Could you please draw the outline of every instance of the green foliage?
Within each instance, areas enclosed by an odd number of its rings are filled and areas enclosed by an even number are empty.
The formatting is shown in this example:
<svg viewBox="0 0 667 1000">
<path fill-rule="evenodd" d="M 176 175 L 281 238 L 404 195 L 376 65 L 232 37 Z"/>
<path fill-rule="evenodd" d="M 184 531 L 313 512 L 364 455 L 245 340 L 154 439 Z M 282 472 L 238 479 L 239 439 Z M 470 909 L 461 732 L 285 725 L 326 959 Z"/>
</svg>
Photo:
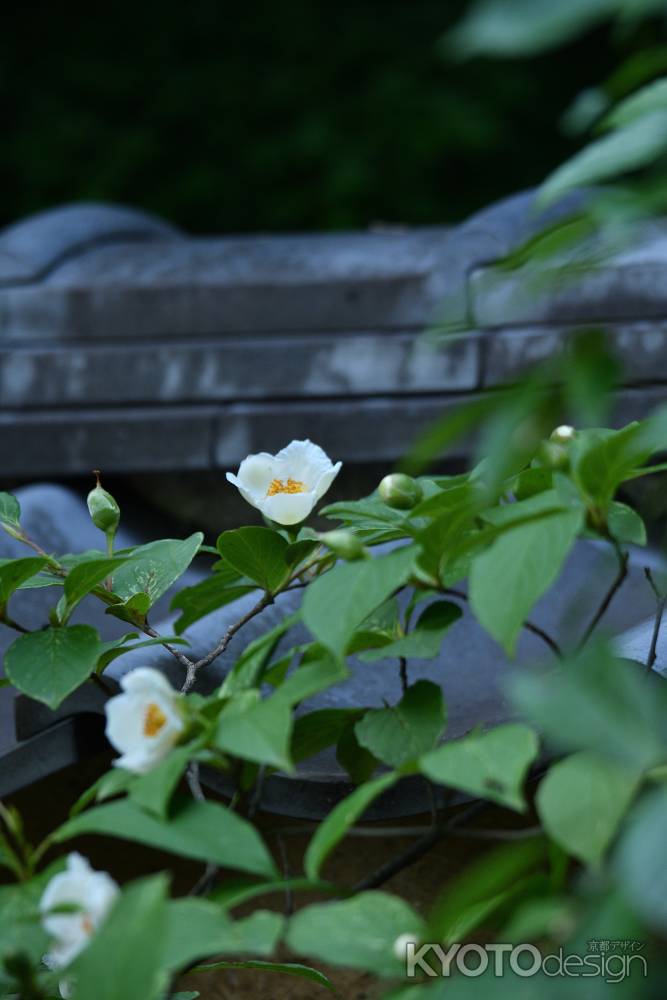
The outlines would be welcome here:
<svg viewBox="0 0 667 1000">
<path fill-rule="evenodd" d="M 94 672 L 98 659 L 104 650 L 97 631 L 89 625 L 76 625 L 64 627 L 50 628 L 20 636 L 12 645 L 5 655 L 5 669 L 7 676 L 20 691 L 54 709 Z"/>
<path fill-rule="evenodd" d="M 290 572 L 286 557 L 288 542 L 277 531 L 262 527 L 246 527 L 222 533 L 218 538 L 217 547 L 224 561 L 241 575 L 247 577 L 267 592 L 276 593 L 288 579 Z"/>
<path fill-rule="evenodd" d="M 92 808 L 68 821 L 55 832 L 54 839 L 58 844 L 88 832 L 135 841 L 165 851 L 268 877 L 276 876 L 275 866 L 260 836 L 250 824 L 228 809 L 215 803 L 184 800 L 174 809 L 168 821 L 162 821 L 146 812 L 129 800 L 121 800 Z"/>
<path fill-rule="evenodd" d="M 324 861 L 343 837 L 351 825 L 355 823 L 374 800 L 398 781 L 398 774 L 389 772 L 362 785 L 335 806 L 318 828 L 306 851 L 304 864 L 307 876 L 311 879 L 317 878 Z"/>
<path fill-rule="evenodd" d="M 590 864 L 599 864 L 637 791 L 640 781 L 640 774 L 615 761 L 584 750 L 553 765 L 539 787 L 537 799 L 539 814 L 547 833 L 570 854 Z"/>
<path fill-rule="evenodd" d="M 345 901 L 312 905 L 302 910 L 291 919 L 286 938 L 289 945 L 296 954 L 312 956 L 328 963 L 366 970 L 384 977 L 396 977 L 404 971 L 404 962 L 393 953 L 393 944 L 402 934 L 411 934 L 420 940 L 424 930 L 423 921 L 411 907 L 398 897 L 382 892 L 365 892 Z"/>
<path fill-rule="evenodd" d="M 420 756 L 433 748 L 444 730 L 446 721 L 446 709 L 440 687 L 431 681 L 421 680 L 408 688 L 398 704 L 385 708 L 368 711 L 355 727 L 357 741 L 379 760 L 390 766 L 399 768 L 416 761 Z"/>
<path fill-rule="evenodd" d="M 431 780 L 501 804 L 523 812 L 527 808 L 522 793 L 522 786 L 528 769 L 537 756 L 538 742 L 535 733 L 526 726 L 519 724 L 508 724 L 483 733 L 473 733 L 461 739 L 446 744 L 423 757 L 419 764 L 420 770 Z"/>
</svg>

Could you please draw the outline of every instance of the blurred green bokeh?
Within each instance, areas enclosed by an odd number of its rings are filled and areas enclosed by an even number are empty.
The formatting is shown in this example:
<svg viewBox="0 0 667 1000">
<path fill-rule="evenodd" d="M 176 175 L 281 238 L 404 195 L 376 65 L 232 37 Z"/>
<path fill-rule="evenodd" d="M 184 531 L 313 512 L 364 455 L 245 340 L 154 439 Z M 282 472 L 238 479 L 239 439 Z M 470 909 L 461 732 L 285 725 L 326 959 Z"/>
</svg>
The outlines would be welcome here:
<svg viewBox="0 0 667 1000">
<path fill-rule="evenodd" d="M 0 226 L 55 204 L 80 199 L 107 199 L 152 210 L 195 232 L 318 229 L 457 221 L 503 195 L 537 183 L 576 148 L 576 139 L 561 135 L 554 124 L 578 92 L 606 77 L 617 63 L 609 30 L 602 27 L 560 50 L 527 60 L 447 62 L 438 43 L 467 7 L 463 0 L 339 0 L 335 3 L 289 0 L 272 4 L 252 0 L 240 5 L 211 0 L 153 5 L 119 1 L 105 9 L 28 2 L 5 11 L 0 46 L 0 112 L 3 128 L 0 162 Z"/>
</svg>

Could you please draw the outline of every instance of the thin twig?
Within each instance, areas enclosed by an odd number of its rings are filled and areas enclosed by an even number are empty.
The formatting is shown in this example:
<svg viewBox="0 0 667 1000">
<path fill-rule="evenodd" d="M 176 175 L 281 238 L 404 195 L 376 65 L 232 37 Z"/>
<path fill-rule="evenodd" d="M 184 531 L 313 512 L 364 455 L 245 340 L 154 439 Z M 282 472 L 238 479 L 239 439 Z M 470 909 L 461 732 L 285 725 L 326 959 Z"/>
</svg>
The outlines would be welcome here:
<svg viewBox="0 0 667 1000">
<path fill-rule="evenodd" d="M 273 595 L 267 591 L 252 609 L 238 621 L 228 627 L 221 639 L 209 653 L 196 662 L 189 661 L 186 670 L 186 677 L 181 689 L 182 693 L 188 693 L 192 688 L 196 680 L 197 671 L 209 665 L 225 651 L 231 640 L 239 630 L 274 601 Z"/>
<path fill-rule="evenodd" d="M 644 574 L 652 589 L 656 598 L 656 610 L 650 646 L 646 661 L 646 670 L 650 672 L 657 657 L 657 645 L 664 611 L 667 600 L 667 594 L 661 594 L 653 578 L 652 572 L 649 567 L 644 567 Z"/>
<path fill-rule="evenodd" d="M 407 669 L 407 659 L 404 657 L 399 657 L 399 673 L 401 684 L 402 693 L 404 694 L 407 692 L 409 684 Z"/>
<path fill-rule="evenodd" d="M 629 554 L 622 551 L 616 541 L 612 542 L 618 560 L 619 566 L 617 573 L 613 581 L 588 625 L 578 645 L 578 649 L 581 649 L 587 642 L 609 607 L 614 597 L 622 585 L 627 576 Z"/>
<path fill-rule="evenodd" d="M 194 661 L 165 641 L 162 645 L 187 671 L 194 665 Z M 152 638 L 160 639 L 161 635 L 146 622 L 141 628 L 144 633 Z"/>
<path fill-rule="evenodd" d="M 191 761 L 186 770 L 186 780 L 193 799 L 198 802 L 205 802 L 206 800 L 201 784 L 199 774 L 199 764 L 195 761 Z M 218 866 L 208 861 L 202 874 L 190 891 L 190 895 L 198 896 L 203 895 L 209 890 L 213 883 L 218 871 Z"/>
<path fill-rule="evenodd" d="M 278 848 L 284 880 L 288 881 L 291 877 L 288 857 L 281 831 L 276 831 L 276 841 Z M 293 914 L 294 906 L 293 894 L 291 888 L 288 883 L 285 889 L 285 916 L 289 917 Z"/>
<path fill-rule="evenodd" d="M 563 653 L 558 643 L 540 626 L 530 621 L 525 621 L 522 626 L 526 630 L 538 636 L 552 651 L 558 658 L 563 658 Z M 463 591 L 450 588 L 443 588 L 442 592 L 446 595 L 456 597 L 467 602 L 469 601 L 469 595 Z"/>
<path fill-rule="evenodd" d="M 432 828 L 411 846 L 403 852 L 357 883 L 352 890 L 352 894 L 376 888 L 420 859 L 441 839 L 467 819 L 488 807 L 488 803 L 484 801 L 477 801 L 451 819 Z"/>
</svg>

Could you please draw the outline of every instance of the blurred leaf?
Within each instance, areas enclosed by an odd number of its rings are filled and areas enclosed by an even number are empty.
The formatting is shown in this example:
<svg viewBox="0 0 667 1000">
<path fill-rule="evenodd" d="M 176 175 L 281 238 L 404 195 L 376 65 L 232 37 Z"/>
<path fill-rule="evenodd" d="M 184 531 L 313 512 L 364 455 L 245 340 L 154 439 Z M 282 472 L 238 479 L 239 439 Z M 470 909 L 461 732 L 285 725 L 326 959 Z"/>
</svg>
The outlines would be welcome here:
<svg viewBox="0 0 667 1000">
<path fill-rule="evenodd" d="M 272 955 L 284 927 L 284 918 L 279 914 L 258 910 L 246 919 L 234 921 L 220 904 L 207 899 L 184 898 L 168 902 L 165 932 L 161 942 L 163 967 L 172 974 L 189 966 L 196 961 L 212 955 L 245 953 L 261 955 Z"/>
<path fill-rule="evenodd" d="M 194 972 L 209 972 L 226 969 L 252 969 L 260 971 L 280 973 L 306 979 L 315 983 L 336 994 L 337 991 L 329 979 L 322 973 L 314 969 L 299 963 L 282 963 L 248 960 L 250 961 L 226 961 L 216 962 L 195 968 Z"/>
<path fill-rule="evenodd" d="M 623 503 L 613 501 L 610 505 L 607 516 L 607 525 L 610 533 L 618 542 L 643 546 L 647 545 L 647 537 L 645 524 L 637 512 Z"/>
<path fill-rule="evenodd" d="M 129 788 L 129 797 L 131 801 L 161 820 L 166 820 L 170 801 L 195 750 L 193 746 L 174 747 L 170 752 L 156 767 L 144 774 L 135 777 Z"/>
<path fill-rule="evenodd" d="M 624 895 L 632 907 L 650 927 L 663 935 L 667 932 L 667 866 L 660 861 L 664 854 L 665 832 L 667 828 L 667 788 L 663 786 L 644 798 L 633 811 L 632 816 L 626 827 L 612 862 L 612 867 Z"/>
<path fill-rule="evenodd" d="M 317 878 L 322 866 L 333 849 L 345 835 L 347 831 L 363 814 L 371 803 L 398 780 L 399 774 L 390 772 L 363 784 L 336 805 L 317 828 L 307 848 L 304 859 L 304 869 L 308 878 L 312 880 Z"/>
<path fill-rule="evenodd" d="M 365 747 L 361 746 L 357 738 L 354 722 L 350 722 L 342 732 L 338 740 L 336 751 L 336 760 L 347 772 L 354 784 L 359 785 L 370 780 L 378 766 L 378 762 L 374 755 Z"/>
<path fill-rule="evenodd" d="M 328 747 L 337 744 L 341 734 L 351 727 L 363 713 L 363 709 L 330 708 L 317 710 L 301 716 L 295 720 L 293 728 L 291 746 L 291 758 L 297 763 L 319 753 Z"/>
<path fill-rule="evenodd" d="M 73 1000 L 120 1000 L 154 1000 L 164 987 L 164 968 L 162 964 L 162 943 L 166 919 L 166 899 L 168 884 L 166 874 L 158 874 L 138 881 L 125 888 L 109 914 L 72 965 L 73 987 Z"/>
<path fill-rule="evenodd" d="M 411 906 L 396 896 L 381 892 L 364 892 L 341 902 L 325 903 L 308 906 L 291 918 L 288 928 L 287 942 L 292 951 L 317 958 L 324 962 L 372 972 L 383 977 L 399 977 L 405 972 L 405 962 L 394 954 L 393 945 L 397 938 L 408 932 L 421 940 L 424 930 L 423 921 Z"/>
<path fill-rule="evenodd" d="M 525 811 L 526 806 L 522 791 L 522 787 L 528 770 L 538 754 L 538 741 L 534 732 L 526 726 L 519 724 L 507 724 L 482 733 L 472 733 L 461 739 L 449 742 L 422 757 L 419 766 L 422 773 L 435 782 L 455 788 L 519 811 Z"/>
<path fill-rule="evenodd" d="M 591 865 L 600 864 L 639 787 L 642 775 L 614 761 L 592 752 L 582 751 L 552 765 L 544 779 L 540 783 L 537 794 L 538 813 L 546 831 L 569 853 Z"/>
<path fill-rule="evenodd" d="M 223 806 L 213 802 L 182 801 L 173 809 L 169 822 L 163 822 L 145 812 L 135 804 L 126 799 L 95 807 L 68 821 L 55 832 L 54 840 L 59 843 L 80 835 L 94 833 L 133 841 L 176 854 L 268 877 L 276 877 L 276 868 L 262 840 L 252 825 Z"/>
<path fill-rule="evenodd" d="M 667 151 L 667 111 L 662 110 L 649 113 L 592 142 L 553 172 L 541 186 L 538 196 L 538 205 L 544 208 L 571 190 L 600 183 L 650 165 Z"/>
<path fill-rule="evenodd" d="M 652 82 L 635 92 L 615 106 L 602 123 L 603 128 L 616 128 L 630 124 L 648 113 L 667 110 L 667 77 Z"/>
<path fill-rule="evenodd" d="M 608 755 L 634 769 L 643 770 L 663 762 L 667 754 L 667 688 L 661 680 L 647 677 L 641 667 L 631 662 L 617 659 L 604 645 L 593 644 L 562 663 L 558 671 L 542 676 L 525 673 L 512 675 L 507 686 L 511 701 L 520 713 L 557 747 L 570 750 L 584 749 Z"/>
<path fill-rule="evenodd" d="M 564 509 L 542 520 L 511 527 L 473 560 L 470 576 L 470 606 L 481 625 L 512 655 L 520 632 L 533 606 L 556 580 L 582 526 L 582 510 Z M 504 517 L 557 509 L 561 505 L 555 491 L 547 491 L 516 504 L 498 509 L 497 515 Z"/>
<path fill-rule="evenodd" d="M 240 691 L 259 686 L 262 681 L 263 675 L 280 640 L 300 619 L 300 611 L 283 618 L 277 625 L 248 644 L 236 661 L 220 688 L 220 697 L 230 697 Z"/>
<path fill-rule="evenodd" d="M 385 708 L 369 710 L 355 726 L 357 741 L 378 759 L 393 767 L 399 767 L 416 760 L 435 746 L 445 728 L 446 720 L 446 709 L 441 688 L 431 681 L 420 680 L 407 689 L 399 703 Z"/>
</svg>

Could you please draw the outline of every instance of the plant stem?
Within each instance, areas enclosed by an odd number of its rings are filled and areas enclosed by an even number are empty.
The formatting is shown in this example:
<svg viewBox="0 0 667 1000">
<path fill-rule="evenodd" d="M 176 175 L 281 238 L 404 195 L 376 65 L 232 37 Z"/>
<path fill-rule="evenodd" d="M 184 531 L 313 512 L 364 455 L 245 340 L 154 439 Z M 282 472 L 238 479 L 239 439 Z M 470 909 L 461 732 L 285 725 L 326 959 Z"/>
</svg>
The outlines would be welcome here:
<svg viewBox="0 0 667 1000">
<path fill-rule="evenodd" d="M 651 641 L 649 650 L 646 661 L 646 669 L 650 672 L 657 657 L 657 645 L 664 611 L 667 600 L 667 594 L 660 594 L 653 578 L 651 570 L 648 566 L 644 570 L 645 576 L 651 587 L 656 598 L 656 611 Z"/>
<path fill-rule="evenodd" d="M 525 621 L 522 626 L 526 630 L 538 636 L 551 650 L 558 658 L 563 658 L 563 653 L 558 643 L 540 626 L 530 621 Z M 450 588 L 443 588 L 442 593 L 449 596 L 454 596 L 469 603 L 469 595 L 463 591 Z"/>
<path fill-rule="evenodd" d="M 613 581 L 588 625 L 578 645 L 578 649 L 581 649 L 587 642 L 609 607 L 614 597 L 622 585 L 627 576 L 628 570 L 628 560 L 629 556 L 627 552 L 623 552 L 617 542 L 612 542 L 618 560 L 619 566 L 617 573 Z"/>
</svg>

